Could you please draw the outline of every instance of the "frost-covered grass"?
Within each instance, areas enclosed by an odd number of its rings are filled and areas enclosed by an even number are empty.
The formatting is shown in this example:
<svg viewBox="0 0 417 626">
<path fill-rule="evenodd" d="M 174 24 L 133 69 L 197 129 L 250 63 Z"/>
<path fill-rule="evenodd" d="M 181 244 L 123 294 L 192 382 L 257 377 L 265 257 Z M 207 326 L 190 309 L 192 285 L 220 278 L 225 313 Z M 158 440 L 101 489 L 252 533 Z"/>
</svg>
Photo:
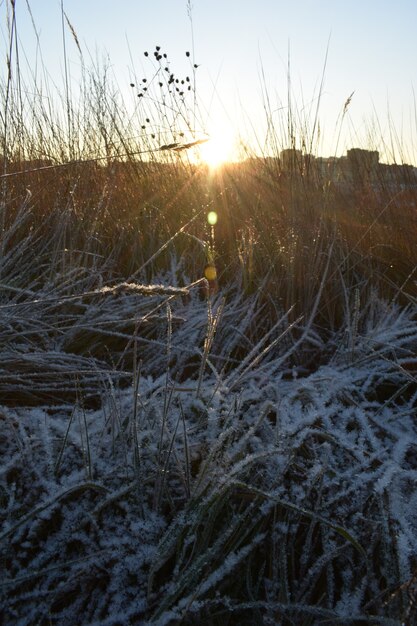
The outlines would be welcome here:
<svg viewBox="0 0 417 626">
<path fill-rule="evenodd" d="M 412 624 L 415 616 L 417 470 L 416 393 L 417 334 L 415 298 L 396 286 L 388 299 L 382 295 L 371 263 L 335 273 L 340 259 L 347 257 L 335 233 L 323 234 L 302 283 L 310 294 L 301 305 L 285 308 L 272 281 L 279 279 L 287 297 L 294 277 L 283 273 L 266 262 L 248 285 L 246 268 L 219 277 L 219 291 L 210 296 L 194 270 L 204 266 L 204 234 L 193 234 L 184 248 L 179 231 L 149 252 L 152 262 L 123 275 L 123 255 L 133 232 L 119 230 L 120 239 L 108 255 L 102 253 L 107 232 L 94 225 L 96 236 L 69 208 L 40 218 L 31 202 L 23 203 L 3 231 L 1 271 L 0 486 L 1 611 L 4 624 L 252 624 Z"/>
<path fill-rule="evenodd" d="M 333 332 L 321 333 L 311 320 L 290 320 L 291 312 L 284 313 L 263 335 L 253 327 L 262 325 L 264 309 L 261 292 L 246 296 L 234 282 L 206 301 L 193 284 L 175 288 L 182 266 L 172 258 L 170 271 L 155 278 L 155 289 L 127 284 L 94 290 L 92 277 L 63 280 L 41 286 L 3 288 L 2 318 L 1 457 L 1 605 L 4 624 L 309 624 L 412 624 L 415 614 L 413 598 L 417 555 L 417 499 L 416 364 L 417 332 L 415 309 L 381 300 L 375 292 Z M 311 366 L 302 368 L 304 352 Z"/>
</svg>

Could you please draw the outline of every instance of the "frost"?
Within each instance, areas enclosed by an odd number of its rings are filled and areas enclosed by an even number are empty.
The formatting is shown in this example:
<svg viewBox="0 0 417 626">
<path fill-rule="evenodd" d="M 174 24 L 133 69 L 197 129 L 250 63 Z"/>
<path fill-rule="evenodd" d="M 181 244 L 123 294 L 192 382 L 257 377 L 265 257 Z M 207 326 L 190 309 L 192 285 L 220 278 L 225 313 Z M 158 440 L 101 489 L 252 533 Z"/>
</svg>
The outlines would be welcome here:
<svg viewBox="0 0 417 626">
<path fill-rule="evenodd" d="M 354 351 L 341 330 L 325 342 L 312 325 L 304 335 L 305 346 L 329 352 L 328 360 L 294 377 L 288 357 L 294 345 L 285 314 L 261 340 L 250 340 L 250 324 L 259 309 L 256 300 L 231 294 L 203 359 L 208 320 L 207 305 L 190 289 L 163 287 L 176 282 L 159 277 L 151 288 L 128 282 L 87 292 L 77 315 L 65 312 L 65 300 L 52 306 L 50 293 L 38 294 L 35 304 L 4 311 L 8 324 L 1 353 L 0 412 L 0 558 L 4 575 L 0 585 L 0 600 L 8 622 L 26 625 L 54 620 L 65 625 L 172 624 L 190 615 L 203 623 L 208 610 L 259 611 L 272 615 L 311 616 L 334 621 L 364 615 L 389 620 L 400 612 L 397 596 L 383 604 L 371 604 L 386 589 L 398 589 L 413 576 L 417 559 L 417 441 L 415 380 L 405 366 L 415 359 L 417 336 L 414 312 L 375 300 L 355 339 Z M 258 596 L 246 604 L 238 597 L 249 589 Z M 111 359 L 103 351 L 103 337 L 112 346 Z M 223 305 L 219 298 L 212 303 L 212 317 Z M 318 589 L 326 602 L 315 606 Z M 39 342 L 31 341 L 38 324 Z"/>
</svg>

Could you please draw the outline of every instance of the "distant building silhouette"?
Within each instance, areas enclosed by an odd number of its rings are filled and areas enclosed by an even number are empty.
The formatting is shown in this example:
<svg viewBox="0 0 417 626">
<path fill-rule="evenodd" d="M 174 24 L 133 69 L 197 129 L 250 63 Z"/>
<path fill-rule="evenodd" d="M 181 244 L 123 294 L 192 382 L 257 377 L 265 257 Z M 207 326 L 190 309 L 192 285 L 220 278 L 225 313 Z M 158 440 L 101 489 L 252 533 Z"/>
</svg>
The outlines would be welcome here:
<svg viewBox="0 0 417 626">
<path fill-rule="evenodd" d="M 380 185 L 400 185 L 407 188 L 417 186 L 417 168 L 411 165 L 401 164 L 384 164 L 379 162 L 379 152 L 375 150 L 367 150 L 359 148 L 352 148 L 348 150 L 346 156 L 338 157 L 315 157 L 310 154 L 305 154 L 300 150 L 292 148 L 281 150 L 279 157 L 279 170 L 284 176 L 289 174 L 303 176 L 308 176 L 312 175 L 319 180 L 327 180 L 340 185 L 362 187 Z"/>
<path fill-rule="evenodd" d="M 379 157 L 378 151 L 371 151 L 358 148 L 353 148 L 347 151 L 347 160 L 352 179 L 355 184 L 366 184 L 375 181 L 378 173 Z"/>
<path fill-rule="evenodd" d="M 301 150 L 290 148 L 292 149 L 285 149 L 280 152 L 280 162 L 281 170 L 285 172 L 301 172 L 303 168 L 303 155 Z"/>
</svg>

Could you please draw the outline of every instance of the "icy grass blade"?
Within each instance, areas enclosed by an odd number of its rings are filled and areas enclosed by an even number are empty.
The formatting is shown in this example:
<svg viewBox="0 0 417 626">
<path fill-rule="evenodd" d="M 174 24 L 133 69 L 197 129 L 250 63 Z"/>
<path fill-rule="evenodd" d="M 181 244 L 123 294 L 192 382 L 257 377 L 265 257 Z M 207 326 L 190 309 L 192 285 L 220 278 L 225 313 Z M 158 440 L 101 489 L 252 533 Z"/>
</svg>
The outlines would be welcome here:
<svg viewBox="0 0 417 626">
<path fill-rule="evenodd" d="M 102 485 L 92 482 L 86 482 L 70 488 L 62 492 L 55 497 L 36 507 L 28 513 L 20 518 L 19 521 L 0 534 L 0 542 L 11 535 L 21 526 L 47 509 L 54 506 L 69 496 L 78 494 L 90 490 L 103 494 L 104 493 L 108 493 L 108 490 Z"/>
<path fill-rule="evenodd" d="M 344 528 L 319 515 L 313 511 L 310 511 L 304 508 L 276 497 L 275 495 L 251 486 L 241 481 L 232 480 L 232 484 L 247 493 L 261 497 L 266 500 L 270 500 L 285 508 L 301 514 L 311 519 L 315 520 L 324 524 L 332 529 L 344 538 L 366 559 L 367 557 L 366 552 L 364 549 L 352 535 Z"/>
</svg>

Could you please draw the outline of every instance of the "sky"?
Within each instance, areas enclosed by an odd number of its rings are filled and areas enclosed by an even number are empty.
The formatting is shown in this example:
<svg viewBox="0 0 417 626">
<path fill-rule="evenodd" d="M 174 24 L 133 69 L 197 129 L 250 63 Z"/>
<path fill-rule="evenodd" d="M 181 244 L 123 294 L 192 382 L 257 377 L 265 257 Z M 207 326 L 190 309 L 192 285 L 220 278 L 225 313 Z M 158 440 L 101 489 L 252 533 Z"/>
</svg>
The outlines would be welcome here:
<svg viewBox="0 0 417 626">
<path fill-rule="evenodd" d="M 85 58 L 93 60 L 107 58 L 120 89 L 127 94 L 132 77 L 148 73 L 144 51 L 153 51 L 158 44 L 180 71 L 188 69 L 185 51 L 192 51 L 192 60 L 199 65 L 196 74 L 196 84 L 203 124 L 210 135 L 228 144 L 238 136 L 264 151 L 267 134 L 266 102 L 272 114 L 271 120 L 282 135 L 282 147 L 287 147 L 286 127 L 289 97 L 296 128 L 319 132 L 319 141 L 313 148 L 323 156 L 342 155 L 350 146 L 380 150 L 382 161 L 391 162 L 393 158 L 417 164 L 417 117 L 414 93 L 417 79 L 417 4 L 416 0 L 292 0 L 191 0 L 191 12 L 188 0 L 63 0 L 64 10 L 76 34 Z M 17 33 L 30 65 L 36 53 L 33 19 L 37 30 L 44 63 L 55 81 L 63 81 L 63 64 L 61 18 L 61 0 L 16 0 Z M 66 54 L 74 81 L 79 67 L 79 52 L 68 28 L 66 34 Z M 10 0 L 0 0 L 2 64 L 4 76 L 7 45 L 6 10 Z M 350 104 L 343 115 L 344 105 L 352 93 Z"/>
</svg>

